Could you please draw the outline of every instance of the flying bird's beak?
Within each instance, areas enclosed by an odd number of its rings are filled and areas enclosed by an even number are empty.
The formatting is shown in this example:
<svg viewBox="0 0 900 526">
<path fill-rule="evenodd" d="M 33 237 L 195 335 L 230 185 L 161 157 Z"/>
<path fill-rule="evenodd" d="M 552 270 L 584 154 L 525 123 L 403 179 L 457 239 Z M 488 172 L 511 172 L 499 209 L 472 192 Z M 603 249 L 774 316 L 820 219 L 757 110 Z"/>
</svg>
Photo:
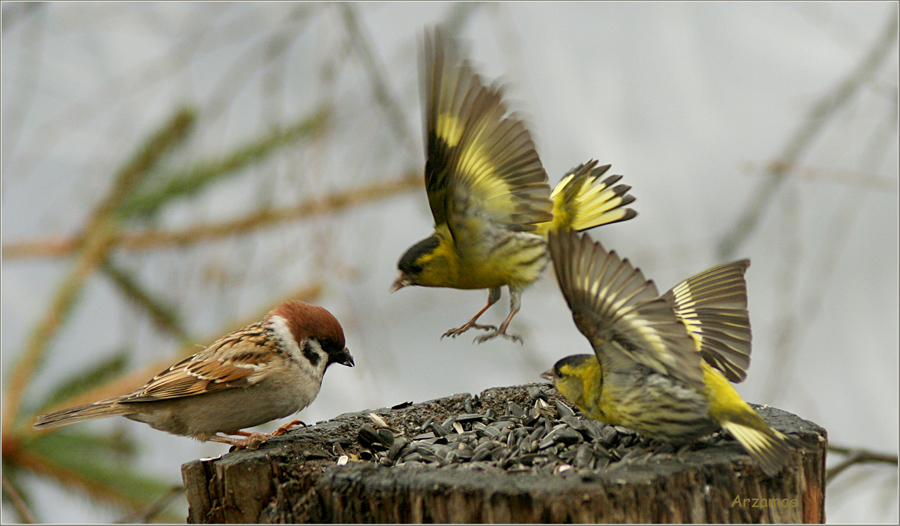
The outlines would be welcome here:
<svg viewBox="0 0 900 526">
<path fill-rule="evenodd" d="M 392 293 L 404 287 L 412 284 L 412 281 L 401 271 L 398 277 L 392 285 L 390 291 Z"/>
</svg>

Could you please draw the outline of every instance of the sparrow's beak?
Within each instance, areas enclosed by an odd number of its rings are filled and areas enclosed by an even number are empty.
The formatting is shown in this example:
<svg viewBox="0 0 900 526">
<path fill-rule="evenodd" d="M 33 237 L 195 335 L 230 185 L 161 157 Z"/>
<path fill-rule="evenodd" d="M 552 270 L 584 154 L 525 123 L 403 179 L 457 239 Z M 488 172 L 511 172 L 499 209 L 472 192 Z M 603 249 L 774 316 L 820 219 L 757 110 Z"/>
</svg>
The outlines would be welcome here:
<svg viewBox="0 0 900 526">
<path fill-rule="evenodd" d="M 553 382 L 554 378 L 554 374 L 552 369 L 550 369 L 540 374 L 540 378 Z"/>
<path fill-rule="evenodd" d="M 345 347 L 343 351 L 343 355 L 339 361 L 337 362 L 348 367 L 353 367 L 355 364 L 354 360 L 348 349 Z"/>
<path fill-rule="evenodd" d="M 404 287 L 412 284 L 412 282 L 408 276 L 403 272 L 401 271 L 398 277 L 393 284 L 390 290 L 391 293 L 395 292 L 400 289 Z"/>
</svg>

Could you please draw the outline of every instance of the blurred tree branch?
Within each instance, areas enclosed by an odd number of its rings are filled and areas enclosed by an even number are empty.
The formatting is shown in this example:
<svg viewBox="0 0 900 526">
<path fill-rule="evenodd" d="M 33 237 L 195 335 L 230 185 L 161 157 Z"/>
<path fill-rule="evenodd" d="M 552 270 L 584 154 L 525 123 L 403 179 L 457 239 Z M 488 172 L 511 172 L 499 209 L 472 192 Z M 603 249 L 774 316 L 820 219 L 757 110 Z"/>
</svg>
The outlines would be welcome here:
<svg viewBox="0 0 900 526">
<path fill-rule="evenodd" d="M 168 492 L 163 495 L 156 501 L 144 509 L 121 518 L 114 523 L 119 524 L 128 524 L 132 523 L 143 524 L 147 524 L 163 511 L 171 502 L 174 498 L 184 493 L 184 486 L 175 486 Z"/>
<path fill-rule="evenodd" d="M 122 269 L 114 265 L 107 259 L 102 266 L 102 272 L 116 284 L 118 289 L 125 297 L 145 310 L 156 326 L 162 330 L 176 336 L 182 344 L 186 344 L 190 339 L 185 328 L 179 319 L 173 307 L 165 304 L 143 288 L 134 276 Z"/>
<path fill-rule="evenodd" d="M 140 188 L 118 203 L 117 212 L 123 217 L 138 218 L 154 215 L 174 198 L 195 194 L 210 184 L 230 175 L 238 173 L 241 168 L 267 157 L 275 150 L 295 140 L 323 132 L 332 114 L 332 108 L 322 107 L 309 116 L 284 129 L 278 129 L 259 139 L 235 148 L 224 158 L 213 161 L 197 163 L 186 171 L 173 173 L 166 177 L 154 177 L 147 185 L 151 188 Z"/>
<path fill-rule="evenodd" d="M 836 465 L 826 470 L 826 484 L 831 482 L 834 478 L 847 469 L 857 464 L 870 463 L 882 463 L 896 465 L 900 464 L 900 460 L 897 454 L 890 454 L 875 452 L 865 449 L 851 448 L 833 445 L 829 445 L 829 452 L 836 453 L 847 457 Z"/>
<path fill-rule="evenodd" d="M 84 234 L 77 244 L 78 258 L 69 273 L 60 285 L 55 296 L 42 321 L 34 328 L 23 352 L 10 372 L 8 384 L 4 392 L 2 426 L 4 438 L 11 436 L 18 417 L 23 395 L 41 364 L 46 353 L 49 343 L 71 312 L 89 276 L 102 264 L 114 244 L 119 226 L 115 213 L 120 202 L 138 186 L 165 153 L 185 138 L 194 120 L 194 114 L 189 110 L 181 109 L 155 133 L 150 137 L 126 165 L 120 170 L 109 193 L 97 206 L 87 222 Z"/>
<path fill-rule="evenodd" d="M 285 222 L 304 219 L 321 214 L 337 212 L 355 206 L 380 199 L 389 198 L 401 193 L 423 187 L 425 182 L 417 170 L 390 181 L 372 183 L 344 191 L 339 191 L 325 197 L 310 200 L 295 206 L 263 210 L 235 220 L 212 224 L 194 226 L 178 231 L 162 231 L 154 229 L 143 229 L 125 230 L 118 233 L 114 240 L 118 248 L 133 250 L 144 250 L 170 246 L 182 246 L 234 236 L 250 234 L 259 229 L 275 226 Z M 22 258 L 65 257 L 77 251 L 80 240 L 76 238 L 46 238 L 5 245 L 2 251 L 3 260 Z"/>
<path fill-rule="evenodd" d="M 347 33 L 366 71 L 370 78 L 376 102 L 384 109 L 393 132 L 398 140 L 402 142 L 409 152 L 417 153 L 419 146 L 412 140 L 413 135 L 407 127 L 405 116 L 396 100 L 391 94 L 382 73 L 384 69 L 372 49 L 367 33 L 358 20 L 355 4 L 347 3 L 340 4 Z"/>
<path fill-rule="evenodd" d="M 15 509 L 24 523 L 31 524 L 37 523 L 33 513 L 21 494 L 9 478 L 8 478 L 6 473 L 2 473 L 2 486 L 3 490 L 12 502 Z"/>
<path fill-rule="evenodd" d="M 790 139 L 780 155 L 767 168 L 768 179 L 760 182 L 755 192 L 747 201 L 742 214 L 720 239 L 717 251 L 719 260 L 729 260 L 733 258 L 736 251 L 754 230 L 781 184 L 813 142 L 828 121 L 865 83 L 869 81 L 884 61 L 896 48 L 897 30 L 897 9 L 888 17 L 884 29 L 862 61 L 836 86 L 813 105 L 805 121 Z"/>
</svg>

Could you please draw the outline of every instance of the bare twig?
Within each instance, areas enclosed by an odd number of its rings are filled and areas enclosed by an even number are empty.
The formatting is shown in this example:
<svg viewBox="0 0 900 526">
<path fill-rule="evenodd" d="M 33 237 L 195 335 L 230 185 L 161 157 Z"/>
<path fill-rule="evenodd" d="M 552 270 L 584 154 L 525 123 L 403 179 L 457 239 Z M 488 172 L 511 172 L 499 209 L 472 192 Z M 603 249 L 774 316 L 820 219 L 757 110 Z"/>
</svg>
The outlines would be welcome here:
<svg viewBox="0 0 900 526">
<path fill-rule="evenodd" d="M 354 46 L 366 72 L 370 78 L 376 102 L 384 109 L 395 136 L 402 142 L 409 152 L 415 154 L 418 150 L 418 146 L 409 130 L 402 110 L 396 100 L 391 94 L 383 77 L 381 64 L 373 51 L 366 31 L 357 19 L 355 10 L 356 6 L 349 3 L 341 3 L 346 31 Z"/>
<path fill-rule="evenodd" d="M 852 187 L 858 187 L 880 192 L 895 194 L 900 193 L 897 182 L 895 178 L 857 170 L 839 169 L 817 166 L 796 164 L 794 172 L 789 175 L 805 181 L 813 181 L 832 182 Z M 746 162 L 747 170 L 757 171 L 761 167 L 752 162 Z"/>
<path fill-rule="evenodd" d="M 835 477 L 853 465 L 867 463 L 882 463 L 896 465 L 900 464 L 900 460 L 897 454 L 890 454 L 875 452 L 864 449 L 859 449 L 830 445 L 828 449 L 830 452 L 846 456 L 846 458 L 836 465 L 826 471 L 826 484 L 831 482 Z"/>
<path fill-rule="evenodd" d="M 896 8 L 889 19 L 882 33 L 866 56 L 854 70 L 812 107 L 805 121 L 790 139 L 782 152 L 768 168 L 769 177 L 758 186 L 756 192 L 748 199 L 743 212 L 735 223 L 721 238 L 717 251 L 720 260 L 728 260 L 734 257 L 735 252 L 753 231 L 773 197 L 788 173 L 793 170 L 797 161 L 809 147 L 828 121 L 862 85 L 870 79 L 895 47 L 897 33 Z"/>
<path fill-rule="evenodd" d="M 175 486 L 165 493 L 156 501 L 145 508 L 134 513 L 116 520 L 114 524 L 146 524 L 151 521 L 170 504 L 173 499 L 184 492 L 184 486 Z"/>
<path fill-rule="evenodd" d="M 22 140 L 22 127 L 28 115 L 33 111 L 32 105 L 36 94 L 41 93 L 37 83 L 41 76 L 41 59 L 48 34 L 46 29 L 48 16 L 48 9 L 36 3 L 23 3 L 14 8 L 5 5 L 2 18 L 3 31 L 14 24 L 13 20 L 19 20 L 21 16 L 35 15 L 35 20 L 24 28 L 22 42 L 9 47 L 22 55 L 20 61 L 24 66 L 22 70 L 13 73 L 18 81 L 9 85 L 4 97 L 9 102 L 5 111 L 3 126 L 4 144 L 2 162 L 4 174 L 10 173 L 5 169 L 8 161 L 19 148 Z"/>
<path fill-rule="evenodd" d="M 87 96 L 74 101 L 61 111 L 53 113 L 52 117 L 38 124 L 31 136 L 41 139 L 37 143 L 40 147 L 27 150 L 11 165 L 4 165 L 3 172 L 30 173 L 37 162 L 44 158 L 45 153 L 52 150 L 68 130 L 81 128 L 107 108 L 111 101 L 119 101 L 164 79 L 175 76 L 177 71 L 188 67 L 192 56 L 210 51 L 202 47 L 198 50 L 198 43 L 206 43 L 209 39 L 205 37 L 211 32 L 211 24 L 200 24 L 197 30 L 187 33 L 164 54 L 154 59 L 145 61 L 125 70 L 103 82 Z M 215 18 L 235 4 L 218 4 L 212 3 L 204 14 L 207 20 Z M 69 16 L 85 16 L 95 21 L 109 14 L 76 7 L 74 12 L 68 12 Z M 241 26 L 236 23 L 229 34 L 233 35 L 235 29 Z M 222 31 L 221 27 L 215 26 L 217 30 Z"/>
<path fill-rule="evenodd" d="M 2 485 L 3 489 L 12 502 L 16 510 L 19 514 L 24 523 L 32 524 L 37 523 L 33 513 L 17 489 L 7 477 L 5 473 L 2 476 Z"/>
<path fill-rule="evenodd" d="M 777 338 L 774 353 L 779 366 L 773 369 L 766 379 L 767 398 L 774 399 L 796 372 L 797 354 L 789 351 L 798 347 L 814 326 L 814 321 L 825 304 L 823 297 L 828 293 L 830 284 L 833 280 L 838 262 L 848 242 L 857 217 L 866 209 L 863 205 L 866 194 L 871 191 L 863 186 L 853 186 L 840 193 L 839 200 L 825 225 L 825 237 L 829 242 L 820 246 L 818 252 L 804 271 L 805 281 L 811 285 L 801 295 L 799 309 L 786 303 L 778 318 Z M 866 173 L 874 173 L 885 158 L 890 158 L 891 146 L 896 143 L 895 125 L 897 117 L 897 107 L 893 105 L 893 112 L 885 115 L 883 121 L 874 128 L 872 137 L 860 157 L 859 168 Z M 800 267 L 796 263 L 800 257 L 787 253 L 783 270 L 784 285 L 778 288 L 783 296 L 788 296 L 795 285 L 799 288 L 798 272 Z M 785 230 L 785 235 L 796 235 L 800 228 L 788 226 Z M 786 207 L 786 214 L 796 213 L 796 207 Z M 786 246 L 796 246 L 798 242 L 782 244 Z"/>
<path fill-rule="evenodd" d="M 237 220 L 213 224 L 195 226 L 179 231 L 140 230 L 122 231 L 116 238 L 117 248 L 136 250 L 147 250 L 161 247 L 190 245 L 195 243 L 251 233 L 259 229 L 277 225 L 289 221 L 301 220 L 315 215 L 336 212 L 357 205 L 384 198 L 388 198 L 403 192 L 421 188 L 424 182 L 419 173 L 410 173 L 402 177 L 391 181 L 375 183 L 336 193 L 291 207 L 264 210 Z M 78 249 L 79 239 L 61 239 L 57 237 L 10 244 L 3 247 L 3 260 L 30 257 L 68 257 Z"/>
</svg>

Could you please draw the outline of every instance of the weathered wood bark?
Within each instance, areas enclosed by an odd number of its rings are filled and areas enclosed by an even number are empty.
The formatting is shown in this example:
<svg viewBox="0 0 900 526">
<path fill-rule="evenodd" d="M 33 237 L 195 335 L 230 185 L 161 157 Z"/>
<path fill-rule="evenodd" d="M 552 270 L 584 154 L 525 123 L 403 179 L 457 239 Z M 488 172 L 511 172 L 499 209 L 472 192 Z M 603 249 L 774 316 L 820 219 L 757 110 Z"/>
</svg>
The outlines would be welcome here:
<svg viewBox="0 0 900 526">
<path fill-rule="evenodd" d="M 783 411 L 765 407 L 755 408 L 771 426 L 795 436 L 805 447 L 797 451 L 793 462 L 775 477 L 766 477 L 734 441 L 722 441 L 713 445 L 641 463 L 616 462 L 607 469 L 553 474 L 509 473 L 499 469 L 480 471 L 454 468 L 388 467 L 365 461 L 337 465 L 332 449 L 335 443 L 342 443 L 348 455 L 363 453 L 355 438 L 361 426 L 370 422 L 368 414 L 375 411 L 393 427 L 417 425 L 432 415 L 438 422 L 450 414 L 460 414 L 468 393 L 398 409 L 383 409 L 350 414 L 273 439 L 255 451 L 236 451 L 215 459 L 198 460 L 182 466 L 190 509 L 188 522 L 340 522 L 459 522 L 482 523 L 577 522 L 625 523 L 644 522 L 703 522 L 824 523 L 824 468 L 827 443 L 825 429 Z M 528 403 L 527 386 L 491 389 L 479 395 L 481 405 L 502 413 L 508 401 Z"/>
</svg>

